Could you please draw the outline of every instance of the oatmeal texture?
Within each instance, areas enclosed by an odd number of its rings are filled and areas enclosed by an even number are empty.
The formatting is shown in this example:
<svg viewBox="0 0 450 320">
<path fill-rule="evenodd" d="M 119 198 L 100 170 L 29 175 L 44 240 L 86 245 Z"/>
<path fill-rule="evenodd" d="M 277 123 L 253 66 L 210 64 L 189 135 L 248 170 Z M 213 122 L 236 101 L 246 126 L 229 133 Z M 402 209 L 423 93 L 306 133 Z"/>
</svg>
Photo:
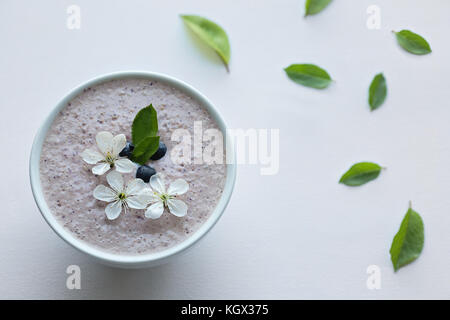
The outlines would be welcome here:
<svg viewBox="0 0 450 320">
<path fill-rule="evenodd" d="M 41 181 L 45 198 L 52 212 L 63 226 L 78 238 L 98 248 L 114 253 L 133 255 L 161 251 L 181 242 L 190 236 L 206 221 L 221 197 L 226 178 L 226 164 L 218 164 L 174 164 L 170 156 L 171 150 L 179 142 L 171 141 L 171 135 L 174 129 L 187 129 L 194 138 L 194 121 L 202 121 L 203 130 L 219 127 L 210 115 L 196 100 L 174 88 L 161 83 L 144 79 L 126 79 L 110 81 L 87 89 L 69 103 L 56 117 L 44 142 L 40 163 Z M 115 135 L 123 133 L 131 140 L 131 124 L 137 112 L 151 102 L 158 113 L 159 135 L 168 148 L 166 155 L 158 161 L 149 161 L 149 165 L 163 175 L 167 185 L 179 177 L 189 182 L 190 190 L 180 197 L 188 206 L 188 214 L 181 218 L 175 217 L 166 210 L 159 220 L 152 220 L 144 217 L 145 210 L 130 209 L 122 212 L 118 219 L 111 221 L 107 219 L 104 210 L 106 203 L 96 200 L 93 196 L 93 190 L 99 183 L 107 186 L 106 175 L 94 176 L 91 171 L 92 166 L 84 162 L 79 154 L 87 148 L 96 148 L 95 135 L 101 131 L 108 131 Z M 123 174 L 125 182 L 135 177 L 135 171 L 129 174 Z"/>
</svg>

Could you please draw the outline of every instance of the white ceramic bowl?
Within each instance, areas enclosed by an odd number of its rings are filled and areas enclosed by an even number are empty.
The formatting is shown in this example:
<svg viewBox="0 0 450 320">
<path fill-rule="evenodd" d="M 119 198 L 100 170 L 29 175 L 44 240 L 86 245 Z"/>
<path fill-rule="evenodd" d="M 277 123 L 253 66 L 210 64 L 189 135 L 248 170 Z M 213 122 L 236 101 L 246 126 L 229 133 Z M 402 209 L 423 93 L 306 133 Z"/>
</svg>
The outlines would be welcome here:
<svg viewBox="0 0 450 320">
<path fill-rule="evenodd" d="M 234 145 L 227 132 L 225 123 L 218 111 L 210 101 L 198 91 L 186 83 L 166 75 L 149 72 L 126 71 L 128 72 L 118 72 L 97 77 L 77 87 L 71 91 L 56 105 L 39 130 L 33 143 L 30 159 L 30 178 L 32 191 L 37 205 L 42 215 L 49 225 L 61 238 L 74 247 L 94 258 L 98 261 L 111 266 L 127 268 L 139 268 L 155 266 L 166 262 L 191 247 L 205 235 L 215 224 L 221 216 L 229 201 L 233 190 L 236 177 L 236 166 Z M 126 78 L 140 78 L 152 80 L 167 84 L 183 92 L 197 100 L 213 117 L 226 138 L 228 157 L 234 161 L 227 165 L 227 175 L 223 193 L 218 204 L 208 219 L 194 234 L 181 243 L 160 252 L 138 255 L 123 255 L 106 252 L 76 238 L 58 222 L 51 212 L 45 200 L 42 190 L 40 178 L 40 159 L 43 142 L 52 123 L 56 116 L 69 102 L 86 88 L 111 80 Z"/>
</svg>

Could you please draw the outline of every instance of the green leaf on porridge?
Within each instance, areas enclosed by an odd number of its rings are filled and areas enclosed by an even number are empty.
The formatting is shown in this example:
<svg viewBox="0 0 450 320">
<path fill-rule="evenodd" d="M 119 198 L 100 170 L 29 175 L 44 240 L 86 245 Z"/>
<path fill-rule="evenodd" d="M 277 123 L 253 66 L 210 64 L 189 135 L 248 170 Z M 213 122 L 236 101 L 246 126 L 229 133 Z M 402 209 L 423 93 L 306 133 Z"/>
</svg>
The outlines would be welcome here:
<svg viewBox="0 0 450 320">
<path fill-rule="evenodd" d="M 422 219 L 418 213 L 413 210 L 410 206 L 404 217 L 399 230 L 393 240 L 390 250 L 391 260 L 395 271 L 417 259 L 421 253 L 424 245 L 424 227 Z"/>
<path fill-rule="evenodd" d="M 322 11 L 325 7 L 327 7 L 332 0 L 306 0 L 305 5 L 305 17 L 309 15 L 313 15 L 318 13 Z"/>
<path fill-rule="evenodd" d="M 348 186 L 359 186 L 377 178 L 379 175 L 382 167 L 377 164 L 368 162 L 361 162 L 353 165 L 341 178 L 339 182 Z"/>
<path fill-rule="evenodd" d="M 230 46 L 227 34 L 220 26 L 213 22 L 205 18 L 199 16 L 193 15 L 181 15 L 181 17 L 185 23 L 194 33 L 217 53 L 220 57 L 224 63 L 228 72 L 228 65 L 230 58 Z"/>
<path fill-rule="evenodd" d="M 380 73 L 375 76 L 370 86 L 369 91 L 369 103 L 371 111 L 375 110 L 376 109 L 383 104 L 384 101 L 386 97 L 387 93 L 386 79 L 382 73 Z"/>
<path fill-rule="evenodd" d="M 143 165 L 148 162 L 148 161 L 153 154 L 158 150 L 160 137 L 158 136 L 148 136 L 143 139 L 137 144 L 136 144 L 131 156 L 132 160 L 133 161 L 142 165 Z"/>
<path fill-rule="evenodd" d="M 417 34 L 408 30 L 402 30 L 398 32 L 394 32 L 396 36 L 398 44 L 404 49 L 409 52 L 413 54 L 420 55 L 424 55 L 432 52 L 429 44 L 424 38 Z"/>
<path fill-rule="evenodd" d="M 329 86 L 332 80 L 329 74 L 323 69 L 315 65 L 311 64 L 293 64 L 288 67 L 284 69 L 288 77 L 293 81 L 297 83 L 305 86 L 314 88 L 319 89 L 323 89 Z"/>
<path fill-rule="evenodd" d="M 151 104 L 150 105 L 140 110 L 135 117 L 132 126 L 132 141 L 135 146 L 142 140 L 147 137 L 152 137 L 157 135 L 158 129 L 157 115 L 156 111 Z"/>
</svg>

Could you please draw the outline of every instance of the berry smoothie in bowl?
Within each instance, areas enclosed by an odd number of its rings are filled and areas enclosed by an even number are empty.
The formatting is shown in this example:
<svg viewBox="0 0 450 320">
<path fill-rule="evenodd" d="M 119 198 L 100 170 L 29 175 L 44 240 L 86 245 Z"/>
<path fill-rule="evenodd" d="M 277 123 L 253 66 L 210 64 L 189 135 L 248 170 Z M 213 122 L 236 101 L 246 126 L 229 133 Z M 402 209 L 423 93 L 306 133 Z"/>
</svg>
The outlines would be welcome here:
<svg viewBox="0 0 450 320">
<path fill-rule="evenodd" d="M 215 107 L 199 92 L 183 82 L 164 75 L 144 72 L 121 72 L 95 78 L 73 90 L 59 103 L 43 124 L 34 141 L 30 161 L 30 177 L 34 198 L 44 218 L 56 233 L 71 245 L 103 263 L 113 266 L 129 268 L 149 267 L 163 263 L 189 248 L 207 233 L 221 216 L 231 196 L 236 174 L 234 149 L 225 124 Z"/>
</svg>

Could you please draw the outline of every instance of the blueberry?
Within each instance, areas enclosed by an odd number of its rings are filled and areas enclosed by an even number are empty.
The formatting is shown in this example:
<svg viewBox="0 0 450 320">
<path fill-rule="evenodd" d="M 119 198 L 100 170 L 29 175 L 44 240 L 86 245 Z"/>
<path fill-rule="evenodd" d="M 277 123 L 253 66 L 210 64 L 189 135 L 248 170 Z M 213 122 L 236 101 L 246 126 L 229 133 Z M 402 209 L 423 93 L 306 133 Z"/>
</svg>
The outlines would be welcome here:
<svg viewBox="0 0 450 320">
<path fill-rule="evenodd" d="M 165 155 L 167 151 L 167 147 L 166 146 L 163 142 L 159 142 L 159 147 L 157 151 L 152 155 L 150 159 L 153 160 L 157 160 L 161 159 Z"/>
<path fill-rule="evenodd" d="M 155 169 L 151 167 L 146 165 L 143 165 L 139 167 L 136 172 L 136 178 L 140 178 L 141 179 L 145 182 L 148 183 L 150 179 L 150 177 L 157 173 Z"/>
<path fill-rule="evenodd" d="M 119 154 L 119 156 L 124 157 L 130 157 L 134 149 L 134 145 L 130 142 L 127 142 L 126 146 L 124 148 Z"/>
</svg>

